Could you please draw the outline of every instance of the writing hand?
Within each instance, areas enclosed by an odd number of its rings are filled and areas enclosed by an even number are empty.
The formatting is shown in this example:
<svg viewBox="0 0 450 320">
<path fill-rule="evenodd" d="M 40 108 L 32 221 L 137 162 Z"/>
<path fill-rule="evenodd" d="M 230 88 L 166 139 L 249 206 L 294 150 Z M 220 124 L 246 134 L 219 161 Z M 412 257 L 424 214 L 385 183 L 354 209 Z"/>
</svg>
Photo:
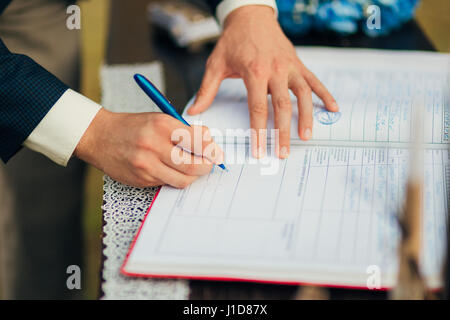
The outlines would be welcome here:
<svg viewBox="0 0 450 320">
<path fill-rule="evenodd" d="M 213 142 L 207 127 L 187 126 L 170 116 L 160 113 L 143 113 L 137 114 L 113 113 L 102 109 L 98 113 L 80 141 L 75 151 L 76 156 L 98 168 L 117 181 L 136 187 L 146 187 L 167 184 L 177 188 L 185 188 L 200 176 L 210 172 L 213 164 L 221 164 L 223 160 L 223 151 Z M 201 132 L 200 143 L 195 143 L 195 133 Z M 194 144 L 199 150 L 194 151 Z"/>
</svg>

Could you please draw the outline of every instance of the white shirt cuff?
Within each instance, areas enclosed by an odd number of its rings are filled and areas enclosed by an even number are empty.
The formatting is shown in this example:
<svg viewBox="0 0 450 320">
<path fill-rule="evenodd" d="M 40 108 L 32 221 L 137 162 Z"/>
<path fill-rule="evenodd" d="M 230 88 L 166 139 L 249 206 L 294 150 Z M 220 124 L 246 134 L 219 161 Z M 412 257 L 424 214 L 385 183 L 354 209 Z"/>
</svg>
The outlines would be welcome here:
<svg viewBox="0 0 450 320">
<path fill-rule="evenodd" d="M 232 11 L 243 6 L 252 5 L 262 5 L 269 6 L 273 8 L 275 12 L 275 16 L 277 16 L 278 12 L 275 0 L 223 0 L 218 6 L 216 10 L 216 15 L 220 25 L 223 26 L 226 18 Z"/>
<path fill-rule="evenodd" d="M 68 89 L 58 100 L 38 125 L 27 138 L 23 145 L 35 151 L 43 154 L 58 164 L 64 166 L 66 166 L 81 138 L 87 129 L 97 113 L 101 108 L 101 106 L 82 95 L 70 89 Z"/>
</svg>

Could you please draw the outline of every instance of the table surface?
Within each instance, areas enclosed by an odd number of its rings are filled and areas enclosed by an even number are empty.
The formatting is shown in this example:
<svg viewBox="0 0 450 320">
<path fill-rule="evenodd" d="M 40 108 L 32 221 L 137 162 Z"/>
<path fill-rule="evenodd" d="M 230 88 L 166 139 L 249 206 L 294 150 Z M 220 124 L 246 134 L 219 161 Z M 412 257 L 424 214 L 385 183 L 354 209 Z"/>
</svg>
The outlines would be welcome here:
<svg viewBox="0 0 450 320">
<path fill-rule="evenodd" d="M 106 60 L 108 64 L 124 64 L 150 62 L 156 60 L 163 62 L 166 85 L 166 94 L 180 111 L 199 88 L 204 70 L 205 63 L 213 47 L 208 46 L 194 53 L 186 50 L 177 48 L 165 35 L 151 27 L 147 20 L 146 13 L 147 4 L 153 1 L 145 0 L 124 1 L 112 0 L 108 43 Z M 370 48 L 399 50 L 425 50 L 434 51 L 433 46 L 413 20 L 387 37 L 372 38 L 359 34 L 348 37 L 342 37 L 332 34 L 311 34 L 307 36 L 292 38 L 294 44 L 299 45 Z M 191 299 L 292 299 L 296 292 L 297 286 L 263 284 L 239 282 L 190 281 Z M 347 299 L 386 299 L 386 293 L 360 290 L 329 289 L 330 298 Z"/>
</svg>

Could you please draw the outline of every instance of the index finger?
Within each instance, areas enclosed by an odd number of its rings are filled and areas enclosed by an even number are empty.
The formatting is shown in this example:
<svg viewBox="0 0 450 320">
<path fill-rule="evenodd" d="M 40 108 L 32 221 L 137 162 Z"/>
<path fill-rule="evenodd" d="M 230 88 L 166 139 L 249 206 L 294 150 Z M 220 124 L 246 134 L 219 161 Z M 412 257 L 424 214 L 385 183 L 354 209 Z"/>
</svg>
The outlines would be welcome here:
<svg viewBox="0 0 450 320">
<path fill-rule="evenodd" d="M 318 78 L 310 71 L 308 69 L 304 68 L 305 69 L 302 73 L 306 81 L 312 90 L 324 103 L 327 110 L 334 112 L 339 111 L 339 108 L 334 98 L 331 94 Z"/>
<path fill-rule="evenodd" d="M 221 83 L 223 79 L 222 70 L 215 66 L 208 64 L 205 71 L 199 91 L 197 93 L 194 103 L 188 110 L 188 115 L 195 115 L 204 111 L 211 105 L 219 89 Z"/>
<path fill-rule="evenodd" d="M 190 127 L 183 125 L 172 131 L 171 140 L 173 144 L 195 155 L 207 158 L 210 161 L 215 164 L 221 164 L 224 160 L 224 154 L 222 149 L 216 144 L 211 136 L 209 129 L 207 127 L 194 125 Z"/>
</svg>

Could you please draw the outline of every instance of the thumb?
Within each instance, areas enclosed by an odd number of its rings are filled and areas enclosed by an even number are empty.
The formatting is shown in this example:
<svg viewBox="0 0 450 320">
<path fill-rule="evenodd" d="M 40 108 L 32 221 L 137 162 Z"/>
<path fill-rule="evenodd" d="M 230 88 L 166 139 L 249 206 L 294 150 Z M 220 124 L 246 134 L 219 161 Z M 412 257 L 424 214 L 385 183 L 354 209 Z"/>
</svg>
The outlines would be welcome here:
<svg viewBox="0 0 450 320">
<path fill-rule="evenodd" d="M 200 113 L 206 110 L 212 103 L 219 89 L 221 83 L 223 79 L 220 73 L 212 70 L 211 68 L 207 69 L 203 78 L 202 83 L 196 97 L 194 104 L 188 109 L 187 113 L 190 115 L 195 115 Z"/>
</svg>

